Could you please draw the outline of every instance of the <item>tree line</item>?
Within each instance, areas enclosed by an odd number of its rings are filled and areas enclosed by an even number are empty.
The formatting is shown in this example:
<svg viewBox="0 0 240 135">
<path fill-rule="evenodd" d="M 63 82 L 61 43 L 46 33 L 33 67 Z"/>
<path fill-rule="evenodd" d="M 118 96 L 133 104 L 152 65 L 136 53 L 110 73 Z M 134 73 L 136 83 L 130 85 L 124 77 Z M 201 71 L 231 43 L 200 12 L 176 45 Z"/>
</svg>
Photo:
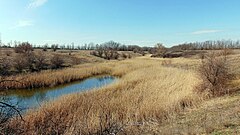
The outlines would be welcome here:
<svg viewBox="0 0 240 135">
<path fill-rule="evenodd" d="M 118 51 L 138 51 L 136 50 L 148 51 L 148 50 L 153 47 L 141 47 L 138 45 L 128 45 L 122 44 L 114 41 L 110 41 L 102 44 L 96 44 L 92 42 L 87 44 L 88 43 L 81 45 L 76 45 L 75 43 L 67 44 L 47 44 L 41 45 L 31 44 L 32 48 L 37 49 L 42 49 L 46 50 L 48 49 L 59 50 L 57 49 L 64 50 L 95 50 L 99 48 L 101 46 L 105 46 L 106 43 L 115 44 L 114 50 L 115 48 Z M 16 41 L 10 41 L 10 42 L 6 44 L 2 43 L 0 44 L 0 48 L 15 48 L 24 42 Z"/>
<path fill-rule="evenodd" d="M 240 42 L 239 40 L 235 41 L 231 40 L 219 40 L 213 41 L 215 40 L 209 40 L 211 41 L 197 42 L 185 43 L 177 45 L 172 47 L 172 49 L 187 50 L 213 50 L 230 49 L 240 49 Z"/>
</svg>

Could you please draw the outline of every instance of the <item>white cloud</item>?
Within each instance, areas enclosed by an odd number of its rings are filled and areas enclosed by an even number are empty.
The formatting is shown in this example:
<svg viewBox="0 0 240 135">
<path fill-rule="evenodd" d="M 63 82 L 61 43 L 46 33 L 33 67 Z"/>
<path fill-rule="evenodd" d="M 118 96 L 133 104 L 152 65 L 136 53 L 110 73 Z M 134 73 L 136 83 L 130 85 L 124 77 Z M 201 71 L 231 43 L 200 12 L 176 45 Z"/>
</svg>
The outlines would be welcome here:
<svg viewBox="0 0 240 135">
<path fill-rule="evenodd" d="M 19 20 L 16 25 L 11 28 L 12 29 L 14 29 L 24 27 L 33 26 L 34 24 L 34 22 L 30 20 Z"/>
<path fill-rule="evenodd" d="M 199 35 L 204 34 L 217 33 L 223 31 L 221 30 L 215 30 L 211 29 L 213 30 L 210 29 L 206 30 L 201 30 L 190 33 L 193 35 Z"/>
<path fill-rule="evenodd" d="M 48 0 L 31 0 L 31 1 L 28 6 L 28 8 L 36 8 L 41 6 L 45 4 Z"/>
</svg>

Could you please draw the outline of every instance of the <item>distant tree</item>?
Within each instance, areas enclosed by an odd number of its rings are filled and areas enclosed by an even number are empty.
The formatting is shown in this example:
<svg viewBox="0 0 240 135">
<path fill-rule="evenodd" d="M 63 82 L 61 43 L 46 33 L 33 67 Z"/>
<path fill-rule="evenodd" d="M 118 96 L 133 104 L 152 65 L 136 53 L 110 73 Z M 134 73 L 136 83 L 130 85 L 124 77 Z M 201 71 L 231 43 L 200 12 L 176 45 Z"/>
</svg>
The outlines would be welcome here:
<svg viewBox="0 0 240 135">
<path fill-rule="evenodd" d="M 51 47 L 51 48 L 54 52 L 57 51 L 58 48 L 59 50 L 58 45 L 59 44 L 53 44 Z"/>
<path fill-rule="evenodd" d="M 48 44 L 45 44 L 43 47 L 43 51 L 47 51 L 48 47 Z"/>
</svg>

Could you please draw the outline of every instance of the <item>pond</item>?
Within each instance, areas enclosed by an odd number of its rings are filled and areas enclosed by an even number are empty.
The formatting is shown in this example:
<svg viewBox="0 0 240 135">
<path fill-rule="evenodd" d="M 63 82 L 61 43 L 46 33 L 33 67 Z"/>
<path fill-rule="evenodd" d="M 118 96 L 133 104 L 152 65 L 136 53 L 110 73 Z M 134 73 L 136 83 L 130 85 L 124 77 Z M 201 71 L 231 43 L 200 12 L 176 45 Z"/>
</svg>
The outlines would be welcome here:
<svg viewBox="0 0 240 135">
<path fill-rule="evenodd" d="M 113 83 L 116 79 L 115 77 L 111 76 L 97 76 L 99 77 L 95 77 L 91 78 L 78 82 L 71 83 L 66 85 L 59 86 L 59 87 L 43 89 L 23 90 L 12 90 L 8 91 L 4 97 L 7 101 L 9 103 L 16 106 L 16 107 L 22 109 L 20 110 L 24 110 L 36 108 L 40 106 L 42 102 L 44 102 L 55 99 L 56 98 L 63 95 L 68 94 L 84 91 L 91 90 L 89 89 L 99 88 L 107 85 Z"/>
</svg>

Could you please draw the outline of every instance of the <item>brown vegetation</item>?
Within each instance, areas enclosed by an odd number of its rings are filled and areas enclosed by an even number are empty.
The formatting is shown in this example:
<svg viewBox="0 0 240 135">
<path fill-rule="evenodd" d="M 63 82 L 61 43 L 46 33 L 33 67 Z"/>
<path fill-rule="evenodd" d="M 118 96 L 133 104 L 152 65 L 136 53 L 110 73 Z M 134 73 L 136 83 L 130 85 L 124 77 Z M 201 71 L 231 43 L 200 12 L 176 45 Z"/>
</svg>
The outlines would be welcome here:
<svg viewBox="0 0 240 135">
<path fill-rule="evenodd" d="M 40 109 L 29 111 L 24 117 L 25 122 L 14 119 L 7 125 L 7 129 L 18 134 L 110 134 L 136 134 L 151 133 L 160 134 L 185 133 L 183 129 L 192 127 L 186 125 L 184 128 L 178 127 L 175 129 L 170 128 L 176 119 L 172 117 L 179 117 L 179 113 L 186 111 L 190 108 L 196 108 L 199 104 L 204 103 L 206 98 L 205 94 L 219 95 L 218 94 L 226 93 L 225 85 L 229 82 L 228 77 L 225 81 L 218 77 L 229 74 L 228 60 L 224 56 L 229 53 L 226 52 L 204 55 L 204 59 L 201 64 L 201 59 L 191 58 L 162 59 L 150 58 L 146 56 L 129 60 L 119 61 L 110 61 L 103 63 L 86 64 L 60 70 L 46 71 L 20 76 L 14 76 L 16 80 L 24 80 L 24 85 L 11 83 L 2 83 L 2 84 L 21 88 L 25 86 L 40 87 L 54 86 L 60 84 L 69 82 L 100 74 L 108 74 L 121 77 L 119 81 L 109 86 L 88 92 L 64 96 L 52 102 L 44 104 Z M 205 81 L 205 87 L 201 93 L 196 92 L 196 87 Z M 208 75 L 215 80 L 217 85 L 213 85 L 206 75 Z M 202 77 L 196 71 L 204 72 Z M 212 128 L 209 131 L 201 133 L 212 133 Z M 204 67 L 200 71 L 199 67 Z M 239 56 L 230 56 L 234 58 Z M 162 129 L 165 125 L 166 129 Z M 156 126 L 157 129 L 152 129 Z M 187 123 L 191 120 L 187 120 Z"/>
<path fill-rule="evenodd" d="M 222 52 L 215 53 L 217 52 L 212 52 L 206 55 L 203 55 L 202 63 L 199 68 L 200 75 L 202 80 L 201 91 L 210 91 L 210 94 L 214 96 L 217 96 L 227 94 L 228 90 L 226 89 L 226 85 L 229 81 L 230 77 L 232 77 L 232 75 L 230 75 L 228 62 L 227 55 L 228 54 L 226 51 L 222 51 Z"/>
<path fill-rule="evenodd" d="M 161 67 L 161 63 L 158 63 L 157 60 L 131 59 L 126 61 L 106 63 L 106 67 L 111 67 L 110 74 L 114 75 L 121 76 L 121 80 L 105 88 L 80 94 L 76 94 L 65 96 L 43 106 L 38 111 L 30 111 L 24 118 L 25 122 L 19 122 L 17 119 L 12 121 L 9 128 L 19 134 L 40 134 L 44 132 L 46 134 L 109 134 L 118 133 L 135 134 L 131 129 L 136 128 L 143 125 L 147 122 L 162 122 L 170 116 L 183 110 L 187 107 L 190 107 L 196 105 L 202 100 L 200 96 L 194 93 L 194 88 L 199 82 L 194 72 L 175 68 L 169 68 Z M 180 77 L 182 81 L 178 81 Z"/>
</svg>

